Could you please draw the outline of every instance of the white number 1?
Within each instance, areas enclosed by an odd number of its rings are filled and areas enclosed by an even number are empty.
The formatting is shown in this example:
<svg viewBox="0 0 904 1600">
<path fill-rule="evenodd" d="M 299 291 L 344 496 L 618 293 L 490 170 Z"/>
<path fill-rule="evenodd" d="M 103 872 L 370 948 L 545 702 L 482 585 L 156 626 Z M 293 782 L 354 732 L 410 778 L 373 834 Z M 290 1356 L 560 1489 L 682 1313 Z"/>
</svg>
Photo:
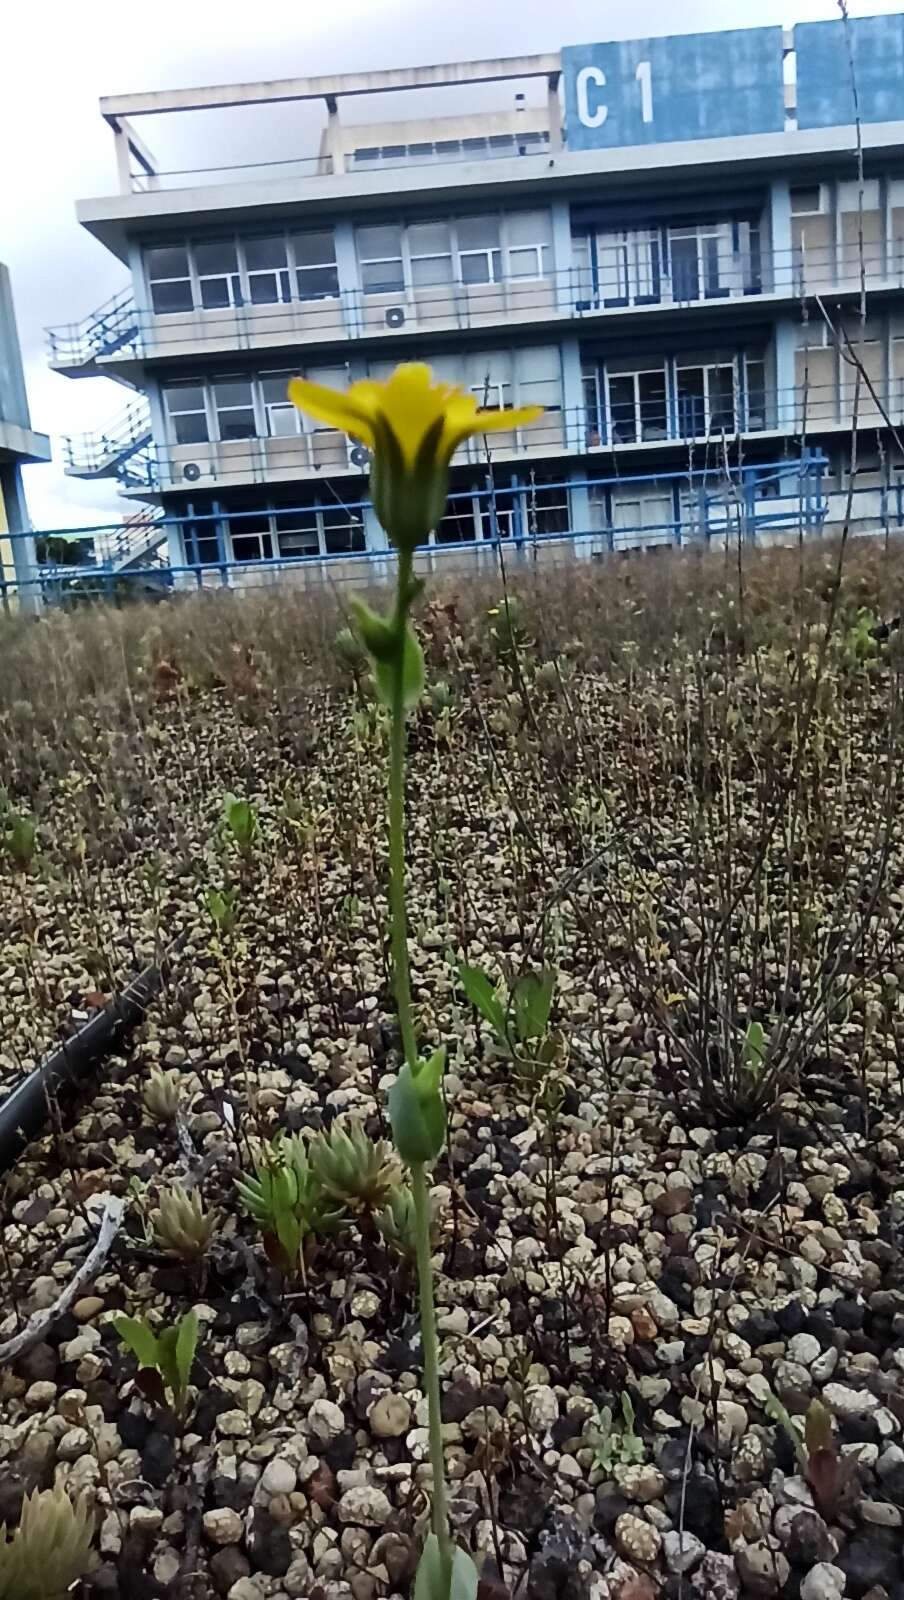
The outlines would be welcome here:
<svg viewBox="0 0 904 1600">
<path fill-rule="evenodd" d="M 636 69 L 635 76 L 641 87 L 641 106 L 642 120 L 646 125 L 653 122 L 653 102 L 652 85 L 651 62 L 647 60 L 639 63 Z"/>
</svg>

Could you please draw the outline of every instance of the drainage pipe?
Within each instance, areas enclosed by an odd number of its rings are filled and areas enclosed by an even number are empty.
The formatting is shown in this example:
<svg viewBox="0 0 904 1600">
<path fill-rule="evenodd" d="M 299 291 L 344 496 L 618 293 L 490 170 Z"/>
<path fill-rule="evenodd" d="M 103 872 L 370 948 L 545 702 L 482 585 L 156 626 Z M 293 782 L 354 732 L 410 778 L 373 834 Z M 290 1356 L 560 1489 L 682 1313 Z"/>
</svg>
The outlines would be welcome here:
<svg viewBox="0 0 904 1600">
<path fill-rule="evenodd" d="M 0 1107 L 0 1175 L 9 1170 L 32 1138 L 41 1132 L 48 1117 L 51 1103 L 62 1090 L 80 1083 L 104 1055 L 114 1048 L 123 1035 L 143 1018 L 148 1005 L 161 987 L 163 976 L 160 966 L 150 966 L 141 973 L 70 1038 L 48 1056 L 10 1093 Z"/>
</svg>

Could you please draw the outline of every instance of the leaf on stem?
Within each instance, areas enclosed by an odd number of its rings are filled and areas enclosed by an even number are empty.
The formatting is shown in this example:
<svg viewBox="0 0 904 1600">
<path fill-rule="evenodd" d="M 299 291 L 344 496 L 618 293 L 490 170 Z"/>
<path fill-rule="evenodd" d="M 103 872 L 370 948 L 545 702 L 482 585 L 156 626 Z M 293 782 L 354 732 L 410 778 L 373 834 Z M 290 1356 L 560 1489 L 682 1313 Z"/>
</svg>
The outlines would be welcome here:
<svg viewBox="0 0 904 1600">
<path fill-rule="evenodd" d="M 407 623 L 404 635 L 402 669 L 403 707 L 407 712 L 416 705 L 424 690 L 426 679 L 426 672 L 423 651 L 411 625 Z M 396 665 L 394 658 L 390 660 L 374 660 L 374 677 L 379 699 L 388 708 L 392 708 Z"/>
</svg>

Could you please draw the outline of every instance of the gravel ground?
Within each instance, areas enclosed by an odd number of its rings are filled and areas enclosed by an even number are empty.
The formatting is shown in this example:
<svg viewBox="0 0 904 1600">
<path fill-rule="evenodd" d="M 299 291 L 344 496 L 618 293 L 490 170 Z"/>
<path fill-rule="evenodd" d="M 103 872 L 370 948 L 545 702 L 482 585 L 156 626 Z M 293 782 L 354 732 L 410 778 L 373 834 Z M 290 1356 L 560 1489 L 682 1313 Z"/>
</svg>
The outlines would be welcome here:
<svg viewBox="0 0 904 1600">
<path fill-rule="evenodd" d="M 694 1077 L 689 1014 L 700 1001 L 700 954 L 725 855 L 701 854 L 700 807 L 723 828 L 729 795 L 734 858 L 752 860 L 767 749 L 785 774 L 796 760 L 777 706 L 796 703 L 794 602 L 767 563 L 754 570 L 747 633 L 739 636 L 730 578 L 685 566 L 592 579 L 579 616 L 569 585 L 525 593 L 513 652 L 487 595 L 433 607 L 424 622 L 433 674 L 448 684 L 412 721 L 409 809 L 414 994 L 421 1037 L 448 1046 L 449 1151 L 434 1171 L 446 1454 L 456 1537 L 484 1558 L 480 1600 L 610 1600 L 904 1596 L 904 1211 L 899 918 L 904 904 L 896 790 L 899 665 L 891 642 L 852 656 L 858 604 L 888 614 L 890 577 L 870 557 L 844 581 L 841 642 L 828 653 L 799 784 L 808 794 L 804 851 L 779 833 L 762 870 L 770 905 L 733 923 L 735 1006 L 780 990 L 788 883 L 803 880 L 836 944 L 877 860 L 884 872 L 820 1022 L 764 1104 L 707 1104 Z M 97 1561 L 84 1595 L 359 1600 L 408 1595 L 426 1525 L 430 1477 L 416 1301 L 409 1270 L 369 1227 L 343 1230 L 310 1256 L 305 1285 L 280 1283 L 234 1193 L 256 1137 L 358 1117 L 379 1138 L 397 1045 L 384 942 L 383 727 L 351 673 L 319 675 L 312 630 L 291 653 L 291 613 L 262 636 L 232 612 L 190 620 L 181 657 L 175 622 L 56 619 L 47 634 L 63 707 L 15 702 L 0 718 L 10 805 L 37 815 L 39 860 L 0 877 L 2 1074 L 7 1086 L 139 968 L 169 950 L 169 980 L 145 1019 L 5 1177 L 0 1340 L 54 1300 L 86 1256 L 109 1193 L 129 1198 L 126 1223 L 100 1273 L 39 1343 L 0 1374 L 0 1521 L 16 1522 L 25 1491 L 56 1482 L 95 1505 Z M 450 953 L 498 974 L 547 963 L 558 972 L 553 1021 L 564 1042 L 556 1116 L 492 1045 L 457 983 Z M 121 1311 L 172 1322 L 194 1305 L 202 1330 L 185 1420 L 147 1402 L 110 1319 Z M 202 1268 L 166 1257 L 142 1224 L 163 1185 L 193 1184 L 218 1223 Z M 832 1507 L 812 1489 L 772 1400 L 799 1419 L 821 1399 L 851 1481 Z M 765 1023 L 800 1029 L 815 1006 L 812 960 L 798 951 L 794 991 Z M 261 831 L 244 861 L 220 824 L 225 791 L 251 799 Z M 178 1072 L 180 1119 L 155 1123 L 142 1096 L 153 1068 Z M 218 947 L 204 892 L 227 883 L 238 889 L 238 931 Z M 664 582 L 676 601 L 668 628 L 644 637 L 635 618 L 661 605 Z M 612 648 L 600 619 L 629 602 L 636 613 Z M 624 1395 L 634 1408 L 637 1446 L 621 1449 Z M 91 667 L 91 629 L 115 638 Z M 698 758 L 719 769 L 713 793 Z"/>
</svg>

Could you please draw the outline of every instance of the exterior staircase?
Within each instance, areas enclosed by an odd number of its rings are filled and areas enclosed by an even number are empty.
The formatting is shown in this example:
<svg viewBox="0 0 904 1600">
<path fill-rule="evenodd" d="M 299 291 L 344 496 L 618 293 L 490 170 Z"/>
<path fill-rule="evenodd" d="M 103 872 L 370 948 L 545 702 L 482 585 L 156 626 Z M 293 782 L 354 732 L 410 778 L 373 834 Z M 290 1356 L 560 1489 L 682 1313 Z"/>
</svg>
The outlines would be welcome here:
<svg viewBox="0 0 904 1600">
<path fill-rule="evenodd" d="M 87 479 L 114 477 L 125 489 L 149 486 L 151 479 L 151 456 L 149 448 L 152 438 L 150 414 L 146 399 L 137 398 L 104 429 L 77 435 L 64 436 L 62 440 L 66 474 Z"/>
</svg>

